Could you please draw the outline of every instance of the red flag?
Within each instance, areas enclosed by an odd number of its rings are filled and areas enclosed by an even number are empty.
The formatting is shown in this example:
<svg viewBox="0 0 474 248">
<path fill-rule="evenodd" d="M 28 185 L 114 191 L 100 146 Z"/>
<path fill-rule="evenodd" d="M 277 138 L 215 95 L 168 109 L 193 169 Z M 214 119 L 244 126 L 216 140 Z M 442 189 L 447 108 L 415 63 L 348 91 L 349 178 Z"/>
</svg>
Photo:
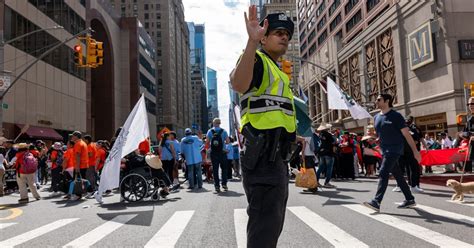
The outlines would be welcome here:
<svg viewBox="0 0 474 248">
<path fill-rule="evenodd" d="M 420 164 L 424 166 L 444 165 L 449 164 L 461 162 L 467 160 L 467 149 L 457 148 L 452 149 L 434 150 L 427 150 L 429 151 L 424 150 L 420 151 L 421 156 L 422 158 Z"/>
</svg>

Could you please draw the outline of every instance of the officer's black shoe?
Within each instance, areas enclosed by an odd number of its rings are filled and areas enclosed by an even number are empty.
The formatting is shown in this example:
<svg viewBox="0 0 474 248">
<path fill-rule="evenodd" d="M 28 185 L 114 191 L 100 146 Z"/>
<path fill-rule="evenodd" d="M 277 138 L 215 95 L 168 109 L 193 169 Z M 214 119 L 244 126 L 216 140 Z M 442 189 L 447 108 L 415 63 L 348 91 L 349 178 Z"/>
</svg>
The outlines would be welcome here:
<svg viewBox="0 0 474 248">
<path fill-rule="evenodd" d="M 220 187 L 215 187 L 215 191 L 218 193 L 220 193 L 221 192 Z"/>
<path fill-rule="evenodd" d="M 227 185 L 224 185 L 222 186 L 224 191 L 228 191 L 228 189 Z"/>
</svg>

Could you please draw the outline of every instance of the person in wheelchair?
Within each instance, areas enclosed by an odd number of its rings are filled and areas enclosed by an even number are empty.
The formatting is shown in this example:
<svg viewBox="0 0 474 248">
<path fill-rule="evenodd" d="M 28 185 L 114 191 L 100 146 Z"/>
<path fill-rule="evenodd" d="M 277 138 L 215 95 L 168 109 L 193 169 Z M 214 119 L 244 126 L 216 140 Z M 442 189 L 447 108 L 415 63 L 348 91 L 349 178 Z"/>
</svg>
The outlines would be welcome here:
<svg viewBox="0 0 474 248">
<path fill-rule="evenodd" d="M 153 180 L 153 187 L 162 187 L 159 193 L 162 198 L 166 197 L 170 192 L 171 181 L 168 176 L 163 170 L 161 161 L 159 157 L 151 154 L 147 155 L 142 155 L 135 152 L 132 152 L 125 157 L 125 165 L 122 169 L 121 174 L 121 178 L 123 178 L 131 173 L 135 173 L 140 175 L 147 179 L 156 178 L 159 180 Z"/>
</svg>

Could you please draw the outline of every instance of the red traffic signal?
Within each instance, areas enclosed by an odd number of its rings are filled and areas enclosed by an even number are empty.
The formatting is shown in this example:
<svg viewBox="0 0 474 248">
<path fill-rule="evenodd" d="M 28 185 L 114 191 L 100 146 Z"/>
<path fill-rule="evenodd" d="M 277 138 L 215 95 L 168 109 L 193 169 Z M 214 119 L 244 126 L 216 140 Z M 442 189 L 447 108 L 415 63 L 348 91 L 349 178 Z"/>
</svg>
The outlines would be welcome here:
<svg viewBox="0 0 474 248">
<path fill-rule="evenodd" d="M 73 46 L 74 54 L 74 61 L 77 66 L 82 66 L 83 64 L 83 59 L 82 48 L 80 44 Z"/>
<path fill-rule="evenodd" d="M 74 51 L 79 52 L 82 50 L 81 45 L 75 45 L 74 47 Z"/>
</svg>

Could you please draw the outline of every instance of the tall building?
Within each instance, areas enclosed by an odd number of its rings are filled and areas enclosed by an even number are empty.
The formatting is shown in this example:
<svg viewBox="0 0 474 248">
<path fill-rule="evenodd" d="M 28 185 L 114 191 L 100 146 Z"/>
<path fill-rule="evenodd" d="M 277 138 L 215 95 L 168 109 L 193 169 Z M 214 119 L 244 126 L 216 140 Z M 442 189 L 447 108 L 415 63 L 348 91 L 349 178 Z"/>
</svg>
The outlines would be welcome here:
<svg viewBox="0 0 474 248">
<path fill-rule="evenodd" d="M 255 5 L 257 8 L 257 16 L 258 20 L 260 20 L 265 16 L 262 14 L 265 2 L 269 0 L 250 0 L 250 4 L 253 5 Z"/>
<path fill-rule="evenodd" d="M 208 106 L 210 110 L 209 113 L 209 119 L 211 122 L 213 118 L 218 118 L 219 116 L 218 103 L 218 98 L 217 77 L 217 72 L 213 69 L 209 67 L 207 67 L 207 87 L 208 95 L 207 93 L 208 99 Z"/>
<path fill-rule="evenodd" d="M 236 119 L 236 118 L 240 118 L 240 116 L 235 116 L 234 109 L 235 106 L 239 106 L 240 102 L 240 98 L 239 93 L 233 90 L 232 89 L 230 81 L 229 82 L 229 92 L 230 96 L 229 115 L 229 135 L 233 136 L 237 135 L 235 133 L 236 127 L 235 125 L 237 120 Z"/>
<path fill-rule="evenodd" d="M 191 126 L 192 113 L 191 112 L 191 85 L 189 35 L 187 24 L 184 20 L 184 8 L 181 0 L 172 1 L 166 0 L 110 0 L 113 6 L 120 11 L 122 16 L 135 16 L 143 23 L 145 28 L 155 42 L 157 51 L 156 63 L 157 67 L 157 124 L 160 128 L 167 127 L 178 132 L 178 135 L 183 135 L 185 128 Z"/>
<path fill-rule="evenodd" d="M 62 140 L 70 132 L 76 130 L 87 132 L 88 128 L 87 118 L 86 71 L 75 66 L 73 48 L 77 43 L 76 39 L 59 47 L 34 65 L 18 80 L 6 94 L 3 103 L 3 136 L 13 139 L 19 134 L 25 124 L 30 126 L 18 140 L 31 139 Z M 37 58 L 49 49 L 86 28 L 86 9 L 83 2 L 75 1 L 59 1 L 56 5 L 43 1 L 21 1 L 7 0 L 0 2 L 0 17 L 2 21 L 0 25 L 0 32 L 4 41 L 8 41 L 23 35 L 28 35 L 4 46 L 0 55 L 0 71 L 11 71 L 11 82 L 30 64 Z M 60 30 L 52 29 L 52 26 L 62 25 L 64 29 Z M 29 35 L 27 34 L 36 30 L 44 30 Z"/>
<path fill-rule="evenodd" d="M 155 64 L 156 58 L 156 53 L 155 44 L 140 22 L 136 17 L 122 17 L 121 20 L 122 36 L 124 41 L 128 39 L 128 43 L 123 41 L 122 46 L 122 58 L 129 61 L 130 66 L 128 71 L 123 71 L 124 75 L 129 77 L 130 81 L 130 101 L 132 104 L 137 102 L 141 94 L 144 94 L 146 107 L 148 115 L 149 128 L 152 142 L 156 143 L 157 139 L 156 135 L 157 131 L 156 118 L 157 120 L 156 111 L 156 95 L 157 91 L 156 78 L 156 68 Z"/>
<path fill-rule="evenodd" d="M 191 83 L 192 105 L 191 110 L 193 115 L 192 122 L 192 128 L 195 130 L 207 131 L 208 116 L 207 105 L 207 97 L 205 80 L 206 76 L 204 73 L 205 71 L 205 43 L 204 24 L 198 25 L 191 22 L 187 23 L 189 31 L 190 46 L 191 78 Z"/>
<path fill-rule="evenodd" d="M 290 87 L 296 91 L 294 92 L 298 92 L 297 88 L 298 84 L 298 78 L 301 62 L 298 58 L 300 57 L 299 40 L 299 35 L 297 21 L 297 17 L 296 0 L 267 0 L 263 7 L 262 15 L 262 19 L 267 15 L 273 13 L 285 13 L 289 17 L 290 17 L 295 24 L 294 34 L 288 46 L 287 53 L 283 57 L 283 59 L 291 61 L 292 65 L 292 77 L 290 80 Z"/>
<path fill-rule="evenodd" d="M 471 82 L 474 77 L 473 43 L 474 29 L 457 28 L 460 26 L 474 21 L 474 6 L 471 2 L 450 0 L 440 1 L 349 0 L 315 1 L 298 0 L 300 47 L 302 57 L 338 75 L 336 81 L 342 89 L 363 105 L 372 106 L 378 94 L 386 92 L 394 95 L 394 107 L 403 114 L 414 116 L 416 124 L 425 132 L 431 135 L 447 130 L 452 136 L 459 128 L 456 123 L 456 114 L 466 111 L 463 90 L 464 82 Z M 303 63 L 300 76 L 304 88 L 309 94 L 309 107 L 311 116 L 315 122 L 329 122 L 340 123 L 343 128 L 355 131 L 362 131 L 362 127 L 368 121 L 354 121 L 346 111 L 332 111 L 328 116 L 327 98 L 323 89 L 328 73 L 309 63 Z"/>
</svg>

